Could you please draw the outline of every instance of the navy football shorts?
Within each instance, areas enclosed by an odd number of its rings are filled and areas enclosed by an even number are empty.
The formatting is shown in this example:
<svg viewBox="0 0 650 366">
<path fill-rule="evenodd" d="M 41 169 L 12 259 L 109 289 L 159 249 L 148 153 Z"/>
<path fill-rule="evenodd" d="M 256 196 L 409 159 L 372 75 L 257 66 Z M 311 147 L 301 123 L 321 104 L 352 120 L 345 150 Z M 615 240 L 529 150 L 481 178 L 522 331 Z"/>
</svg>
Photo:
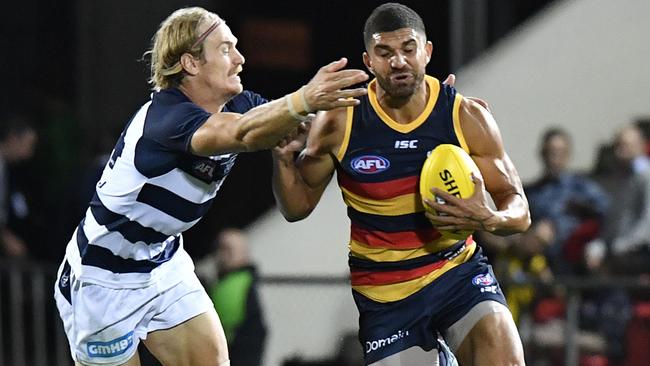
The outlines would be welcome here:
<svg viewBox="0 0 650 366">
<path fill-rule="evenodd" d="M 405 299 L 388 303 L 381 303 L 371 300 L 353 290 L 354 299 L 360 314 L 360 325 L 359 338 L 364 350 L 365 364 L 371 364 L 389 356 L 417 345 L 428 352 L 437 346 L 437 336 L 459 320 L 477 304 L 484 301 L 493 300 L 505 305 L 507 304 L 489 263 L 479 246 L 469 261 L 449 270 L 431 283 Z"/>
</svg>

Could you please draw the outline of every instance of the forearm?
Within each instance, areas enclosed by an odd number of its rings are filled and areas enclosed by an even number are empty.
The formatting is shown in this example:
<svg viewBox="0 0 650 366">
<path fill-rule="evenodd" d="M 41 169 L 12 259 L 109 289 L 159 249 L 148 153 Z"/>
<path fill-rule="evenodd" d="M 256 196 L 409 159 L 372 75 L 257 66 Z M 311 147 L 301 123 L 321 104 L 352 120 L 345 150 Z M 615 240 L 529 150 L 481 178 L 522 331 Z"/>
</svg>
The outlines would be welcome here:
<svg viewBox="0 0 650 366">
<path fill-rule="evenodd" d="M 236 139 L 242 141 L 249 151 L 254 151 L 266 149 L 273 147 L 291 131 L 297 127 L 309 111 L 309 107 L 304 105 L 301 101 L 300 95 L 301 91 L 297 91 L 280 99 L 265 104 L 252 109 L 240 117 L 236 134 Z"/>
<path fill-rule="evenodd" d="M 505 196 L 497 206 L 497 210 L 492 213 L 492 217 L 487 220 L 486 226 L 493 228 L 492 233 L 497 235 L 504 236 L 523 232 L 527 230 L 531 223 L 528 205 L 522 193 L 510 193 Z"/>
<path fill-rule="evenodd" d="M 313 210 L 320 196 L 317 191 L 308 186 L 303 180 L 294 162 L 282 159 L 273 154 L 273 174 L 272 183 L 274 196 L 279 209 L 287 221 L 293 222 L 301 220 L 307 217 Z"/>
</svg>

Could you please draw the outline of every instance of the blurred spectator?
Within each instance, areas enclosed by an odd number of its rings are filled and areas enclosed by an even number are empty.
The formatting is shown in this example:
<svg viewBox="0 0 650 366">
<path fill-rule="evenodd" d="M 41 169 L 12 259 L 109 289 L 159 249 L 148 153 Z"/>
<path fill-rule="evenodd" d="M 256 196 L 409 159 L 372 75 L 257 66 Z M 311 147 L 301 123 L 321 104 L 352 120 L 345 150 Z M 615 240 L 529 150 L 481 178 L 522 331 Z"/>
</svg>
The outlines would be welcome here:
<svg viewBox="0 0 650 366">
<path fill-rule="evenodd" d="M 19 218 L 26 217 L 29 211 L 25 197 L 18 191 L 12 192 L 9 188 L 9 171 L 8 166 L 28 159 L 32 157 L 37 139 L 37 134 L 26 116 L 12 115 L 3 117 L 0 123 L 0 242 L 3 255 L 10 257 L 24 257 L 28 255 L 28 248 L 24 240 L 12 228 L 9 224 L 9 218 L 12 214 Z"/>
<path fill-rule="evenodd" d="M 551 267 L 554 273 L 559 274 L 571 273 L 575 271 L 575 262 L 582 258 L 582 251 L 584 244 L 597 235 L 599 225 L 608 207 L 609 199 L 605 192 L 590 178 L 568 170 L 572 149 L 572 141 L 567 132 L 558 128 L 553 128 L 546 131 L 541 139 L 540 155 L 544 168 L 541 177 L 525 188 L 530 208 L 532 222 L 543 220 L 548 220 L 553 226 L 554 235 L 546 252 Z M 579 230 L 583 230 L 580 235 L 569 243 L 569 239 Z M 573 255 L 567 256 L 567 252 L 579 251 L 580 255 Z"/>
<path fill-rule="evenodd" d="M 502 238 L 482 233 L 480 239 L 496 256 L 495 269 L 502 282 L 508 303 L 519 328 L 528 359 L 537 361 L 546 360 L 552 364 L 563 355 L 564 304 L 563 293 L 557 289 L 540 287 L 538 283 L 551 283 L 555 275 L 575 274 L 582 263 L 584 246 L 597 235 L 608 208 L 609 200 L 604 190 L 592 179 L 569 170 L 573 142 L 567 132 L 558 128 L 551 128 L 542 135 L 540 146 L 540 156 L 543 166 L 543 172 L 539 178 L 525 188 L 530 207 L 532 223 L 530 229 L 525 233 Z M 594 332 L 583 331 L 578 334 L 580 349 L 589 352 L 604 352 L 604 338 Z"/>
<path fill-rule="evenodd" d="M 217 237 L 215 258 L 218 271 L 218 280 L 207 287 L 208 293 L 212 299 L 222 324 L 228 342 L 231 364 L 241 366 L 257 366 L 261 364 L 267 332 L 259 299 L 257 284 L 258 279 L 256 269 L 250 259 L 247 240 L 243 232 L 237 229 L 229 228 L 220 232 Z"/>
<path fill-rule="evenodd" d="M 646 142 L 641 130 L 633 123 L 622 128 L 615 137 L 611 150 L 611 155 L 614 159 L 614 164 L 605 164 L 608 168 L 599 170 L 595 176 L 609 193 L 612 199 L 612 206 L 606 216 L 600 237 L 590 242 L 585 252 L 585 262 L 590 276 L 619 275 L 640 275 L 650 273 L 650 220 L 650 164 L 646 152 Z M 623 289 L 594 290 L 584 294 L 581 315 L 582 327 L 598 331 L 607 341 L 607 355 L 612 364 L 622 364 L 625 354 L 626 340 L 625 336 L 629 321 L 632 316 L 633 302 L 628 292 Z M 606 149 L 602 149 L 599 157 L 603 160 L 609 160 Z"/>
<path fill-rule="evenodd" d="M 640 129 L 632 124 L 621 129 L 616 136 L 614 144 L 614 154 L 616 161 L 610 172 L 606 171 L 598 178 L 609 192 L 612 199 L 612 206 L 607 215 L 600 238 L 590 243 L 588 260 L 593 268 L 599 268 L 603 265 L 614 273 L 619 274 L 637 274 L 650 273 L 650 177 L 649 160 L 645 152 L 645 140 Z"/>
<path fill-rule="evenodd" d="M 635 123 L 635 124 L 623 127 L 616 136 L 615 147 L 615 155 L 618 161 L 631 166 L 633 173 L 641 173 L 647 171 L 650 167 L 650 159 L 646 153 L 647 139 L 642 129 Z"/>
</svg>

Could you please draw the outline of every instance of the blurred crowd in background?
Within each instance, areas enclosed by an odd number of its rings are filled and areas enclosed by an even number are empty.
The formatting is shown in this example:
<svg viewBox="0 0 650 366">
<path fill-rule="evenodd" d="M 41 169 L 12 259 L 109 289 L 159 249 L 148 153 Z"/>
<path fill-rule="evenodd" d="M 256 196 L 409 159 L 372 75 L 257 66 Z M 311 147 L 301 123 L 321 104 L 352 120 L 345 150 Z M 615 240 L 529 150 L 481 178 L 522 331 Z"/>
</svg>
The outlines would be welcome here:
<svg viewBox="0 0 650 366">
<path fill-rule="evenodd" d="M 635 365 L 650 359 L 648 347 L 650 311 L 650 291 L 626 285 L 650 283 L 650 123 L 650 119 L 640 118 L 619 129 L 611 141 L 600 147 L 592 169 L 586 173 L 569 170 L 572 150 L 576 149 L 569 134 L 561 128 L 551 128 L 540 137 L 539 154 L 543 168 L 537 179 L 525 185 L 533 225 L 526 233 L 505 237 L 498 237 L 485 233 L 477 233 L 478 240 L 488 252 L 501 283 L 527 349 L 527 358 L 534 360 L 546 360 L 552 364 L 562 364 L 565 337 L 566 297 L 562 287 L 555 286 L 557 279 L 574 277 L 613 283 L 611 287 L 596 286 L 583 292 L 579 312 L 579 332 L 577 340 L 582 356 L 581 365 Z"/>
<path fill-rule="evenodd" d="M 561 126 L 570 121 L 555 121 L 558 127 L 547 130 L 542 136 L 526 136 L 537 150 L 543 167 L 534 181 L 524 182 L 533 222 L 525 234 L 504 237 L 475 233 L 494 267 L 521 333 L 530 365 L 561 365 L 564 354 L 567 295 L 560 284 L 563 278 L 596 279 L 613 286 L 597 286 L 583 292 L 579 310 L 579 343 L 581 365 L 647 365 L 650 355 L 650 191 L 650 115 L 629 121 L 598 148 L 593 166 L 586 171 L 571 171 L 571 153 L 581 148 Z M 75 5 L 42 2 L 43 11 L 33 21 L 40 26 L 29 36 L 40 41 L 41 51 L 54 55 L 45 62 L 36 57 L 25 57 L 29 70 L 41 70 L 34 78 L 47 74 L 45 80 L 27 80 L 21 72 L 7 74 L 10 86 L 32 83 L 29 92 L 15 94 L 26 103 L 11 105 L 8 98 L 0 103 L 0 254 L 5 260 L 54 266 L 61 261 L 66 243 L 85 210 L 122 125 L 96 127 L 98 136 L 84 136 L 78 114 L 79 106 L 72 102 L 74 80 L 66 68 L 75 51 L 70 43 L 59 43 L 54 40 L 70 38 Z M 243 228 L 274 205 L 270 187 L 271 161 L 268 152 L 241 155 L 205 220 L 210 227 L 199 225 L 186 234 L 187 249 L 197 262 L 197 270 L 221 317 L 231 349 L 232 365 L 260 365 L 268 333 L 263 306 L 257 290 L 260 279 L 249 255 Z M 303 360 L 297 356 L 286 360 L 285 365 L 360 365 L 361 351 L 355 334 L 345 334 L 331 343 L 341 344 L 336 354 L 325 360 Z M 301 72 L 269 71 L 251 64 L 246 86 L 275 96 L 281 84 L 301 80 Z M 495 1 L 499 4 L 510 4 L 512 23 L 500 21 L 501 27 L 491 27 L 491 42 L 550 1 L 538 0 L 523 2 Z M 440 12 L 429 14 L 440 26 L 430 28 L 442 34 L 441 55 L 430 65 L 438 76 L 450 68 L 444 54 L 447 24 L 437 20 L 447 16 L 446 4 Z M 342 26 L 332 31 L 328 17 L 315 16 L 315 40 L 337 38 L 336 30 L 348 36 L 350 20 L 341 18 Z M 220 9 L 235 28 L 244 21 L 239 15 L 239 4 L 224 2 Z M 32 42 L 6 40 L 17 53 L 30 55 Z M 275 16 L 280 4 L 270 3 L 258 10 Z M 490 9 L 490 15 L 503 18 L 504 11 L 496 6 Z M 315 60 L 328 52 L 314 46 Z M 24 23 L 21 17 L 7 20 L 7 24 Z M 157 364 L 143 355 L 143 365 Z M 69 26 L 51 27 L 47 20 Z M 319 12 L 332 11 L 322 2 Z M 366 9 L 356 10 L 364 20 Z M 361 47 L 353 43 L 354 55 Z M 270 86 L 256 87 L 266 81 Z M 341 54 L 353 53 L 343 48 Z"/>
</svg>

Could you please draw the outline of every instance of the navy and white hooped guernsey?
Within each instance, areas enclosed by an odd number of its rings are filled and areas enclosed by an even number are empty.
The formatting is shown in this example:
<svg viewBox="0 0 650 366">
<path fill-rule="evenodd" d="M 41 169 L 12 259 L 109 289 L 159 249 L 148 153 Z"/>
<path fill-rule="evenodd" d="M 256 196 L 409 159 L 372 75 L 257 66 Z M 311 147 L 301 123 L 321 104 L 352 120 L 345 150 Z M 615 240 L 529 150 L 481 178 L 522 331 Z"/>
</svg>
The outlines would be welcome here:
<svg viewBox="0 0 650 366">
<path fill-rule="evenodd" d="M 202 157 L 190 154 L 190 142 L 193 134 L 211 115 L 189 100 L 180 90 L 173 88 L 153 93 L 152 100 L 143 105 L 124 129 L 96 186 L 96 192 L 85 215 L 67 246 L 66 257 L 74 275 L 82 281 L 95 283 L 114 288 L 136 288 L 146 286 L 161 278 L 179 278 L 178 271 L 193 271 L 192 260 L 183 248 L 182 233 L 199 221 L 209 208 L 221 185 L 235 162 L 236 154 Z M 260 95 L 245 91 L 225 105 L 224 112 L 243 113 L 256 106 L 267 102 Z"/>
</svg>

